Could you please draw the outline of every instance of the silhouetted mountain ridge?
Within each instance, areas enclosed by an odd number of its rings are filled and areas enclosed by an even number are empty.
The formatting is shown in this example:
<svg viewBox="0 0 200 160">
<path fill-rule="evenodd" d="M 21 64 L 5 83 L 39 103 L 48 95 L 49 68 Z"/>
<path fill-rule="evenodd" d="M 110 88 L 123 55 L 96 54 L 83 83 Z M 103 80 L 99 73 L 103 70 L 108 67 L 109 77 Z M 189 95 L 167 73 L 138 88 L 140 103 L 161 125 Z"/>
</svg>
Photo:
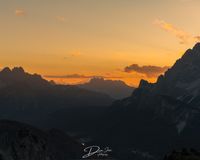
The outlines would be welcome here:
<svg viewBox="0 0 200 160">
<path fill-rule="evenodd" d="M 89 82 L 84 84 L 78 85 L 78 87 L 86 89 L 103 93 L 107 94 L 116 99 L 121 99 L 130 96 L 133 91 L 136 88 L 126 85 L 123 81 L 117 80 L 106 80 L 103 78 L 92 78 Z"/>
<path fill-rule="evenodd" d="M 15 67 L 11 70 L 10 68 L 6 67 L 0 73 L 0 79 L 1 89 L 3 86 L 5 87 L 16 84 L 27 85 L 30 87 L 41 87 L 48 86 L 49 84 L 49 82 L 43 79 L 40 75 L 36 74 L 32 74 L 26 73 L 22 67 Z"/>
<path fill-rule="evenodd" d="M 105 94 L 96 92 L 90 91 L 73 86 L 61 85 L 57 85 L 44 79 L 38 74 L 30 74 L 24 71 L 23 67 L 16 67 L 12 69 L 12 70 L 6 67 L 0 73 L 0 118 L 12 119 L 17 120 L 21 120 L 26 122 L 40 120 L 44 118 L 49 114 L 53 112 L 63 108 L 78 107 L 83 106 L 81 107 L 94 106 L 106 106 L 111 104 L 113 100 L 112 98 Z"/>
<path fill-rule="evenodd" d="M 199 124 L 200 122 L 200 59 L 200 43 L 198 43 L 191 49 L 187 50 L 183 56 L 163 75 L 159 77 L 156 83 L 149 83 L 142 79 L 139 86 L 130 97 L 115 102 L 111 107 L 105 119 L 106 119 L 107 124 L 103 129 L 102 134 L 105 135 L 106 143 L 110 143 L 113 147 L 127 146 L 136 148 L 156 154 L 162 154 L 174 148 L 184 148 L 182 147 L 200 149 L 200 140 L 198 134 L 200 130 Z M 101 137 L 99 141 L 103 141 Z"/>
</svg>

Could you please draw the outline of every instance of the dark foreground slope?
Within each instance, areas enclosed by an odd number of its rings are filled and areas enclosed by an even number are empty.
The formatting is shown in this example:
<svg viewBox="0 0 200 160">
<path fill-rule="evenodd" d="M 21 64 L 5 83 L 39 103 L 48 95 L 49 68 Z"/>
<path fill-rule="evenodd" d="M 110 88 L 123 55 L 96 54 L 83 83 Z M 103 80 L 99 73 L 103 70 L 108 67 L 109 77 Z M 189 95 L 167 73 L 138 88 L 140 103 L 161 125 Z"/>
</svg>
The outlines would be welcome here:
<svg viewBox="0 0 200 160">
<path fill-rule="evenodd" d="M 178 151 L 174 150 L 170 153 L 166 154 L 163 159 L 164 160 L 200 160 L 200 151 L 198 151 L 194 149 L 183 149 Z"/>
<path fill-rule="evenodd" d="M 0 123 L 0 158 L 3 160 L 63 160 L 78 159 L 81 157 L 83 148 L 80 144 L 60 131 L 56 130 L 52 130 L 47 132 L 40 130 L 29 125 L 13 121 L 1 120 Z"/>
</svg>

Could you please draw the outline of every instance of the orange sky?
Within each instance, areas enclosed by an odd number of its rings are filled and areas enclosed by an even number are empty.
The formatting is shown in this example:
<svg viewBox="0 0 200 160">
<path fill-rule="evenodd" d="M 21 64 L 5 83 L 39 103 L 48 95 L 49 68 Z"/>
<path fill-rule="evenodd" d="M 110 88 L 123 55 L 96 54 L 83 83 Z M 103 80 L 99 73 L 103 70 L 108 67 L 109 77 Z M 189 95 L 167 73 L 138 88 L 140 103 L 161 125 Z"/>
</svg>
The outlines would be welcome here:
<svg viewBox="0 0 200 160">
<path fill-rule="evenodd" d="M 196 0 L 169 0 L 165 1 L 157 0 L 148 1 L 144 0 L 95 0 L 42 0 L 44 1 L 36 0 L 2 0 L 0 3 L 0 17 L 1 21 L 0 34 L 0 68 L 7 66 L 11 67 L 16 66 L 22 66 L 30 73 L 38 73 L 44 76 L 59 77 L 57 78 L 48 78 L 60 83 L 82 83 L 89 80 L 93 76 L 101 76 L 110 79 L 119 79 L 124 81 L 130 85 L 137 86 L 141 78 L 146 79 L 152 82 L 156 80 L 157 75 L 150 76 L 145 73 L 146 68 L 141 66 L 155 66 L 159 67 L 170 66 L 182 55 L 187 48 L 191 48 L 195 42 L 199 40 L 200 30 L 200 22 L 198 21 L 200 13 L 200 1 Z M 124 72 L 124 68 L 133 64 L 139 65 L 130 72 Z M 81 76 L 72 77 L 76 74 Z"/>
</svg>

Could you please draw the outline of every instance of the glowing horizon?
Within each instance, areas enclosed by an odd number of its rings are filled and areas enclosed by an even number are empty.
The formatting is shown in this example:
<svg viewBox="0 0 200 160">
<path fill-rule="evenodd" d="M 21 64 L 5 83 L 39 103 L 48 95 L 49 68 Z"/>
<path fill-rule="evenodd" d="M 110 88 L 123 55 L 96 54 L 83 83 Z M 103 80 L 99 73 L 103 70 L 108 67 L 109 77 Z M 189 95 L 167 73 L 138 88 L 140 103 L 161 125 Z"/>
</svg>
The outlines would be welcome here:
<svg viewBox="0 0 200 160">
<path fill-rule="evenodd" d="M 52 0 L 45 0 L 41 1 L 37 0 L 19 0 L 15 1 L 9 0 L 2 0 L 0 3 L 0 9 L 1 27 L 0 32 L 1 36 L 0 41 L 0 51 L 1 57 L 0 64 L 0 68 L 7 66 L 12 67 L 17 66 L 21 66 L 31 73 L 36 73 L 40 74 L 46 79 L 51 79 L 59 83 L 73 84 L 80 83 L 87 81 L 93 76 L 99 76 L 106 77 L 106 79 L 121 80 L 132 86 L 137 86 L 141 78 L 155 83 L 158 75 L 164 72 L 168 66 L 172 66 L 178 58 L 180 58 L 186 49 L 193 47 L 194 43 L 200 40 L 200 22 L 197 21 L 200 13 L 200 1 L 194 0 L 174 0 L 162 1 L 158 0 L 148 1 L 142 0 L 138 1 L 126 0 L 101 0 L 97 1 L 89 0 L 60 0 L 56 1 Z M 48 78 L 44 75 L 56 76 L 53 78 Z M 71 75 L 80 75 L 75 78 Z M 124 70 L 128 68 L 132 70 Z"/>
</svg>

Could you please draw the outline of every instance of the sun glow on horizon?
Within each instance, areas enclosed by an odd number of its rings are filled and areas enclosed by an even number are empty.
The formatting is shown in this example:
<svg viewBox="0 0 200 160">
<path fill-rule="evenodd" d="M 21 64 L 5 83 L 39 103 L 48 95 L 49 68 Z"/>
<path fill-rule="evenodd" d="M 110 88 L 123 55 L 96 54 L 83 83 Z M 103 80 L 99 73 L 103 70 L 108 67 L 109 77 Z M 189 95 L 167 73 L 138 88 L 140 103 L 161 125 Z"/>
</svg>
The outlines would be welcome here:
<svg viewBox="0 0 200 160">
<path fill-rule="evenodd" d="M 0 32 L 1 36 L 0 41 L 1 66 L 21 66 L 31 72 L 40 74 L 48 80 L 52 79 L 58 83 L 67 84 L 74 84 L 87 82 L 93 76 L 100 76 L 114 80 L 121 80 L 132 86 L 138 86 L 141 79 L 145 79 L 151 82 L 155 82 L 158 75 L 164 73 L 163 67 L 172 66 L 177 59 L 181 57 L 185 50 L 192 47 L 196 41 L 200 41 L 200 22 L 196 21 L 200 12 L 200 1 L 194 0 L 189 1 L 171 0 L 162 2 L 157 0 L 152 1 L 140 0 L 142 1 L 122 0 L 103 0 L 99 1 L 87 0 L 82 1 L 62 0 L 55 1 L 51 0 L 38 1 L 32 0 L 28 1 L 24 0 L 16 1 L 4 0 L 0 2 L 0 9 L 1 27 Z M 68 75 L 75 75 L 83 75 L 79 77 L 61 77 Z M 125 72 L 125 67 L 130 67 L 132 72 Z M 45 77 L 45 75 L 59 76 L 53 78 Z M 185 12 L 190 10 L 194 12 Z M 147 73 L 148 70 L 153 73 Z"/>
</svg>

